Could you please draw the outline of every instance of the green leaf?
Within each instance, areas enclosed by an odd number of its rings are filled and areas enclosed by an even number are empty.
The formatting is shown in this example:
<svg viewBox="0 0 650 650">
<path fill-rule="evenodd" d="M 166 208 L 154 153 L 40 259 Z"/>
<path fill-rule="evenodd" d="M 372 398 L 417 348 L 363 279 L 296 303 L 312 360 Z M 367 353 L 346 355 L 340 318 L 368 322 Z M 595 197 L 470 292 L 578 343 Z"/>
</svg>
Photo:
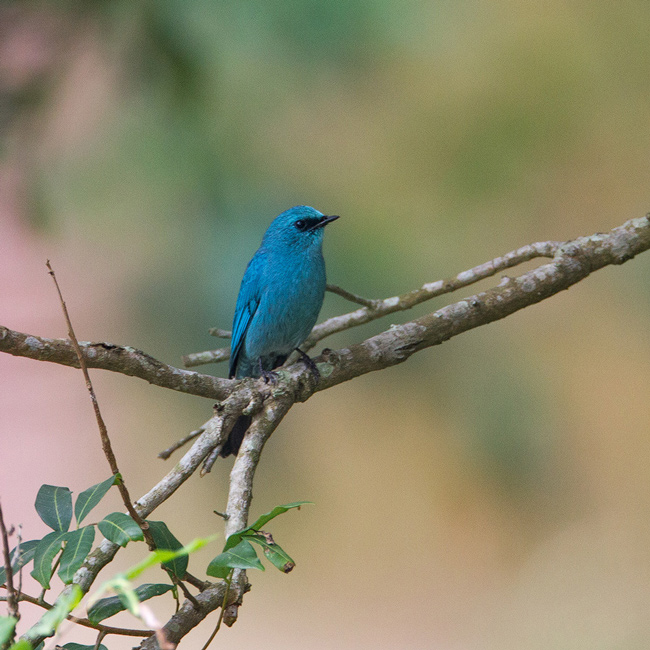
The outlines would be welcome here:
<svg viewBox="0 0 650 650">
<path fill-rule="evenodd" d="M 62 554 L 58 575 L 65 584 L 69 584 L 72 580 L 76 571 L 80 568 L 91 549 L 95 538 L 95 531 L 94 526 L 87 526 L 82 528 L 68 533 L 66 540 L 66 545 Z"/>
<path fill-rule="evenodd" d="M 154 541 L 158 550 L 166 550 L 177 551 L 183 547 L 179 540 L 174 537 L 164 522 L 152 521 L 147 520 Z M 189 559 L 187 553 L 173 558 L 169 561 L 162 563 L 164 567 L 171 571 L 173 575 L 181 579 L 183 578 L 187 570 Z"/>
<path fill-rule="evenodd" d="M 162 550 L 157 550 L 152 552 L 140 562 L 126 571 L 124 575 L 127 580 L 132 580 L 136 578 L 144 571 L 152 566 L 168 562 L 178 556 L 187 553 L 183 548 L 178 551 Z"/>
<path fill-rule="evenodd" d="M 47 525 L 55 531 L 68 531 L 72 517 L 72 501 L 71 492 L 68 487 L 63 487 L 47 485 L 42 485 L 37 495 L 35 503 L 35 507 L 39 515 L 46 525 Z"/>
<path fill-rule="evenodd" d="M 43 636 L 47 637 L 54 633 L 60 625 L 79 603 L 83 597 L 83 593 L 80 587 L 76 584 L 72 584 L 65 589 L 59 597 L 52 608 L 46 612 L 37 624 L 30 629 L 29 634 L 35 636 Z"/>
<path fill-rule="evenodd" d="M 61 647 L 65 650 L 93 650 L 96 648 L 95 644 L 89 645 L 84 645 L 73 642 L 69 642 L 62 646 Z M 108 650 L 104 644 L 100 644 L 97 650 Z"/>
<path fill-rule="evenodd" d="M 4 647 L 4 646 L 12 637 L 17 621 L 15 617 L 8 616 L 0 617 L 0 647 Z"/>
<path fill-rule="evenodd" d="M 109 540 L 123 547 L 125 547 L 129 541 L 141 541 L 144 539 L 142 531 L 138 525 L 129 515 L 119 512 L 115 512 L 106 516 L 98 525 L 100 532 Z"/>
<path fill-rule="evenodd" d="M 109 490 L 111 486 L 115 484 L 116 478 L 112 475 L 110 478 L 87 489 L 80 493 L 76 500 L 74 508 L 75 517 L 78 525 L 101 500 Z"/>
<path fill-rule="evenodd" d="M 300 509 L 301 505 L 312 504 L 314 502 L 304 501 L 299 502 L 295 502 L 288 504 L 277 506 L 267 513 L 259 517 L 250 527 L 255 530 L 260 530 L 270 521 L 280 515 L 292 509 Z"/>
<path fill-rule="evenodd" d="M 280 546 L 263 535 L 246 535 L 245 539 L 254 542 L 262 547 L 267 558 L 274 566 L 284 573 L 289 573 L 295 566 L 295 562 Z"/>
<path fill-rule="evenodd" d="M 16 557 L 17 546 L 12 550 L 10 555 L 11 561 L 12 571 L 14 575 L 25 565 L 33 559 L 36 546 L 37 546 L 40 540 L 29 540 L 20 544 L 20 556 Z M 6 572 L 3 565 L 0 569 L 0 585 L 4 584 L 6 580 Z"/>
<path fill-rule="evenodd" d="M 59 531 L 55 531 L 45 536 L 38 544 L 35 549 L 34 558 L 34 568 L 31 574 L 41 585 L 45 589 L 50 589 L 50 579 L 52 575 L 52 565 L 54 558 L 60 550 L 64 541 L 67 537 L 68 533 Z"/>
<path fill-rule="evenodd" d="M 207 567 L 206 573 L 210 576 L 220 578 L 226 578 L 231 568 L 250 569 L 259 569 L 264 571 L 264 567 L 260 561 L 255 550 L 248 541 L 243 540 L 236 547 L 227 550 L 214 558 Z"/>
<path fill-rule="evenodd" d="M 217 578 L 226 579 L 232 570 L 229 566 L 225 566 L 226 560 L 221 556 L 226 554 L 220 554 L 211 561 L 206 570 L 206 575 Z"/>
<path fill-rule="evenodd" d="M 286 512 L 291 509 L 298 508 L 306 504 L 312 504 L 313 502 L 304 501 L 300 502 L 296 502 L 284 505 L 277 506 L 271 511 L 258 518 L 253 524 L 234 534 L 229 536 L 224 547 L 224 552 L 233 547 L 239 544 L 243 537 L 248 533 L 252 532 L 254 533 L 262 529 L 265 524 L 281 514 Z"/>
<path fill-rule="evenodd" d="M 27 641 L 23 639 L 19 639 L 16 643 L 10 646 L 9 650 L 40 650 L 44 647 L 44 643 L 38 644 L 37 648 L 33 648 L 33 646 Z"/>
<path fill-rule="evenodd" d="M 137 564 L 126 571 L 124 575 L 127 580 L 132 580 L 138 577 L 144 571 L 151 566 L 167 562 L 177 557 L 190 554 L 201 548 L 216 538 L 216 536 L 212 536 L 208 538 L 198 538 L 176 551 L 166 550 L 157 550 L 151 553 L 145 558 Z"/>
<path fill-rule="evenodd" d="M 114 615 L 119 612 L 128 609 L 127 600 L 122 594 L 114 597 L 105 598 L 98 601 L 88 608 L 88 617 L 91 622 L 98 623 L 107 618 Z M 137 587 L 134 591 L 139 602 L 145 601 L 153 597 L 161 595 L 171 590 L 174 586 L 167 584 L 154 584 L 148 583 Z"/>
</svg>

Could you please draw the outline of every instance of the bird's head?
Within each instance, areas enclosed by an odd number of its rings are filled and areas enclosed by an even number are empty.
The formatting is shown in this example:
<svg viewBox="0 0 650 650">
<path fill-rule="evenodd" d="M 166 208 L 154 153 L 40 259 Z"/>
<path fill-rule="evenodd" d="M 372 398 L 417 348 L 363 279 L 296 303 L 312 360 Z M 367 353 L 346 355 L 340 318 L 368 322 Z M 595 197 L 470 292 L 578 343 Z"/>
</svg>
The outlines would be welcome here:
<svg viewBox="0 0 650 650">
<path fill-rule="evenodd" d="M 336 216 L 327 216 L 310 206 L 296 206 L 287 210 L 274 219 L 264 235 L 263 244 L 266 247 L 281 246 L 301 250 L 319 249 L 322 245 L 324 226 L 340 217 Z"/>
</svg>

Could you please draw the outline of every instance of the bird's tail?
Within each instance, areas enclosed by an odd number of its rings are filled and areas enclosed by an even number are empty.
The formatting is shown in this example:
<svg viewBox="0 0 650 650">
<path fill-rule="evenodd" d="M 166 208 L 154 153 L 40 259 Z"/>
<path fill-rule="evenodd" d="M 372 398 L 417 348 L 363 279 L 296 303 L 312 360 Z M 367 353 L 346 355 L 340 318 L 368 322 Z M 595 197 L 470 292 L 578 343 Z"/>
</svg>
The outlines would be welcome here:
<svg viewBox="0 0 650 650">
<path fill-rule="evenodd" d="M 219 455 L 225 458 L 230 455 L 237 455 L 245 434 L 252 421 L 252 417 L 247 415 L 242 415 L 237 420 L 232 430 Z"/>
</svg>

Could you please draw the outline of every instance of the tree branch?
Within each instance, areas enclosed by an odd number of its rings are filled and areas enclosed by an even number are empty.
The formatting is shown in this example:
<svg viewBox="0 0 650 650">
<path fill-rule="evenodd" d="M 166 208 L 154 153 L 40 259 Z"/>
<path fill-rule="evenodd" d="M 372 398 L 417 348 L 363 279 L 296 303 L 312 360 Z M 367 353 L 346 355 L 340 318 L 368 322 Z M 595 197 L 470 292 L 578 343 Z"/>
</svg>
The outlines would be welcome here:
<svg viewBox="0 0 650 650">
<path fill-rule="evenodd" d="M 90 342 L 80 341 L 79 345 L 87 367 L 107 370 L 130 376 L 137 377 L 157 386 L 212 399 L 225 399 L 232 390 L 232 381 L 178 368 L 162 363 L 144 352 L 129 346 L 121 346 L 104 342 Z M 0 351 L 13 355 L 78 368 L 79 364 L 72 343 L 66 339 L 53 339 L 26 334 L 0 326 Z"/>
<path fill-rule="evenodd" d="M 314 347 L 316 343 L 331 335 L 372 321 L 395 312 L 407 310 L 422 303 L 445 294 L 453 292 L 495 275 L 499 272 L 537 258 L 552 258 L 562 244 L 561 242 L 547 241 L 527 245 L 461 273 L 449 279 L 426 283 L 420 288 L 399 296 L 394 296 L 381 300 L 372 301 L 372 306 L 367 306 L 350 313 L 331 318 L 315 327 L 302 348 L 306 351 Z"/>
<path fill-rule="evenodd" d="M 377 307 L 366 307 L 329 320 L 313 329 L 312 340 L 316 341 L 328 335 L 413 306 L 433 297 L 491 276 L 503 269 L 537 257 L 552 257 L 552 261 L 515 278 L 505 278 L 495 287 L 403 324 L 394 326 L 360 343 L 338 351 L 326 350 L 316 359 L 321 379 L 315 384 L 311 372 L 300 363 L 279 369 L 279 384 L 270 388 L 261 380 L 224 380 L 167 366 L 139 351 L 102 344 L 79 344 L 89 365 L 140 377 L 157 385 L 189 393 L 223 400 L 192 446 L 175 467 L 135 505 L 140 516 L 145 517 L 171 496 L 213 450 L 224 442 L 238 416 L 245 412 L 254 417 L 232 469 L 227 510 L 226 535 L 246 526 L 252 495 L 253 477 L 265 442 L 294 403 L 307 400 L 312 394 L 370 372 L 401 363 L 417 351 L 439 344 L 461 333 L 504 317 L 566 289 L 606 265 L 621 264 L 650 247 L 650 217 L 629 221 L 608 233 L 592 235 L 561 244 L 549 242 L 527 246 L 445 281 L 426 284 L 413 292 L 379 301 Z M 70 356 L 70 342 L 61 340 L 40 339 L 0 328 L 0 351 L 75 366 L 78 362 Z M 226 586 L 224 581 L 214 584 L 209 582 L 196 598 L 199 609 L 188 599 L 164 627 L 167 639 L 175 643 L 210 612 L 222 605 Z M 86 593 L 102 568 L 111 561 L 119 547 L 104 539 L 73 578 Z M 224 622 L 231 624 L 236 617 L 237 606 L 247 588 L 245 572 L 236 570 Z M 155 639 L 143 641 L 142 648 L 155 648 Z M 41 638 L 28 633 L 24 637 L 39 642 Z"/>
</svg>

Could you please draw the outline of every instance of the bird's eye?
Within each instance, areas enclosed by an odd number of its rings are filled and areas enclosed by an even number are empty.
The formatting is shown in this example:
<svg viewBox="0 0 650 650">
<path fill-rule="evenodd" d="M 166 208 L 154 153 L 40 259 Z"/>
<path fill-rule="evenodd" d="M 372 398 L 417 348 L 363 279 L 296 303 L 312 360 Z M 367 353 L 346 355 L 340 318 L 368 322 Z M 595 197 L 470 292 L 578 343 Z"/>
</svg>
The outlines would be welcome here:
<svg viewBox="0 0 650 650">
<path fill-rule="evenodd" d="M 303 231 L 307 226 L 307 222 L 304 220 L 299 220 L 295 222 L 295 226 L 298 230 Z"/>
</svg>

